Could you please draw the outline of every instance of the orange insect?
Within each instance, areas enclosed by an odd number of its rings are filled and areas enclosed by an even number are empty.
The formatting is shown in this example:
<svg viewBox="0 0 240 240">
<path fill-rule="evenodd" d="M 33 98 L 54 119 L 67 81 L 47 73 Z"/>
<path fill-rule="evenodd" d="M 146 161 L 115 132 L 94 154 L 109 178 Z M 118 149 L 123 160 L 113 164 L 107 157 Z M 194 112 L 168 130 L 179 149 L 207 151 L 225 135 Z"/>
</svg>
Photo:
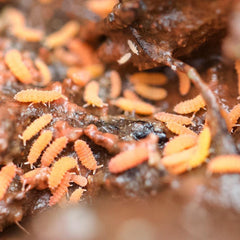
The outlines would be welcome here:
<svg viewBox="0 0 240 240">
<path fill-rule="evenodd" d="M 3 21 L 7 23 L 7 25 L 8 25 L 12 28 L 19 26 L 24 26 L 26 21 L 25 17 L 22 12 L 15 8 L 9 7 L 6 8 L 5 7 L 2 13 Z"/>
<path fill-rule="evenodd" d="M 237 73 L 238 79 L 238 95 L 240 95 L 240 60 L 236 60 L 235 63 L 235 68 Z"/>
<path fill-rule="evenodd" d="M 89 65 L 85 66 L 85 69 L 90 72 L 91 76 L 91 78 L 96 78 L 101 76 L 104 72 L 104 66 L 101 64 L 87 64 Z"/>
<path fill-rule="evenodd" d="M 1 183 L 0 192 L 0 202 L 3 199 L 6 192 L 9 186 L 16 174 L 17 168 L 14 164 L 10 164 L 3 167 L 2 168 L 0 172 L 0 185 Z"/>
<path fill-rule="evenodd" d="M 158 120 L 166 123 L 169 122 L 173 122 L 178 123 L 182 125 L 187 125 L 192 124 L 192 120 L 191 119 L 187 117 L 174 114 L 172 114 L 164 112 L 159 112 L 154 115 L 154 118 Z"/>
<path fill-rule="evenodd" d="M 5 62 L 6 64 L 14 75 L 20 81 L 25 84 L 28 84 L 32 83 L 32 76 L 29 70 L 22 60 L 21 54 L 18 50 L 14 49 L 12 49 L 7 52 L 5 56 Z"/>
<path fill-rule="evenodd" d="M 88 169 L 91 170 L 96 170 L 98 168 L 96 159 L 95 158 L 90 148 L 86 142 L 82 140 L 76 140 L 74 144 L 74 148 L 82 165 Z"/>
<path fill-rule="evenodd" d="M 77 204 L 80 200 L 82 196 L 82 194 L 87 190 L 81 189 L 83 188 L 79 188 L 75 190 L 71 195 L 69 201 L 71 204 Z"/>
<path fill-rule="evenodd" d="M 212 173 L 240 173 L 240 156 L 238 155 L 221 155 L 212 159 L 208 165 L 208 171 Z"/>
<path fill-rule="evenodd" d="M 52 206 L 59 202 L 64 196 L 68 191 L 68 188 L 70 185 L 71 174 L 67 172 L 66 172 L 62 178 L 60 183 L 58 187 L 52 191 L 53 195 L 50 198 L 49 202 L 49 206 Z"/>
<path fill-rule="evenodd" d="M 167 122 L 167 124 L 166 125 L 169 130 L 178 135 L 187 134 L 194 135 L 196 136 L 197 134 L 191 130 L 182 125 L 175 122 Z"/>
<path fill-rule="evenodd" d="M 60 98 L 67 98 L 64 96 L 59 92 L 53 90 L 51 91 L 46 91 L 34 89 L 26 89 L 28 90 L 23 90 L 17 93 L 14 97 L 14 99 L 20 102 L 24 102 L 41 103 L 41 102 L 44 103 L 50 102 L 56 100 Z"/>
<path fill-rule="evenodd" d="M 120 153 L 111 159 L 108 166 L 111 173 L 119 173 L 127 170 L 137 166 L 138 165 L 142 163 L 148 159 L 149 155 L 148 151 L 148 147 L 145 145 L 142 145 L 138 146 L 133 149 L 128 150 Z"/>
<path fill-rule="evenodd" d="M 141 98 L 136 95 L 138 94 L 136 94 L 132 91 L 128 89 L 126 89 L 123 91 L 123 95 L 125 99 L 129 99 L 130 100 L 143 102 Z"/>
<path fill-rule="evenodd" d="M 198 95 L 198 96 L 192 99 L 181 102 L 174 107 L 174 112 L 178 113 L 179 114 L 186 114 L 199 111 L 200 109 L 205 107 L 206 104 L 204 100 L 201 95 Z"/>
<path fill-rule="evenodd" d="M 194 146 L 197 142 L 197 137 L 194 135 L 188 135 L 183 134 L 175 137 L 168 142 L 165 147 L 163 153 L 164 156 L 170 155 L 175 153 L 183 151 L 183 150 Z"/>
<path fill-rule="evenodd" d="M 56 162 L 54 164 L 51 171 L 49 178 L 48 185 L 49 183 L 49 188 L 52 189 L 56 188 L 60 183 L 62 179 L 66 172 L 74 168 L 78 168 L 77 160 L 71 157 L 62 157 Z"/>
<path fill-rule="evenodd" d="M 141 83 L 153 85 L 163 85 L 167 83 L 167 78 L 164 74 L 160 73 L 155 73 L 139 72 L 134 74 L 129 77 L 130 82 L 134 83 Z"/>
<path fill-rule="evenodd" d="M 17 26 L 13 28 L 12 32 L 14 36 L 22 40 L 30 42 L 38 42 L 42 40 L 43 36 L 43 32 L 40 30 L 31 28 L 24 26 Z"/>
<path fill-rule="evenodd" d="M 68 77 L 72 79 L 75 84 L 79 86 L 85 86 L 91 79 L 91 73 L 87 70 L 83 68 L 70 67 L 68 70 L 67 75 Z"/>
<path fill-rule="evenodd" d="M 48 186 L 48 179 L 50 172 L 50 168 L 46 167 L 42 167 L 44 168 L 37 168 L 33 170 L 29 171 L 23 175 L 20 178 L 23 185 L 22 189 L 26 192 L 36 187 L 36 189 L 41 190 L 46 189 Z M 28 186 L 26 189 L 25 186 L 28 185 Z"/>
<path fill-rule="evenodd" d="M 31 148 L 27 160 L 28 158 L 28 161 L 31 165 L 37 161 L 37 160 L 41 154 L 41 153 L 46 147 L 50 142 L 52 138 L 52 132 L 49 130 L 45 131 L 44 130 L 33 144 Z"/>
<path fill-rule="evenodd" d="M 238 104 L 234 106 L 232 110 L 228 113 L 228 119 L 230 120 L 231 124 L 231 128 L 235 126 L 240 116 L 240 104 Z"/>
<path fill-rule="evenodd" d="M 167 97 L 167 92 L 166 90 L 162 88 L 158 88 L 154 87 L 141 83 L 136 83 L 134 87 L 135 91 L 141 96 L 147 99 L 157 101 L 157 100 L 161 100 Z"/>
<path fill-rule="evenodd" d="M 178 76 L 179 80 L 179 88 L 180 94 L 184 96 L 185 95 L 189 92 L 191 86 L 191 82 L 187 74 L 186 74 L 182 72 L 177 71 Z"/>
<path fill-rule="evenodd" d="M 120 76 L 118 72 L 114 70 L 112 70 L 110 74 L 111 87 L 110 94 L 110 98 L 116 98 L 120 95 L 122 87 L 122 84 Z"/>
<path fill-rule="evenodd" d="M 42 76 L 42 80 L 43 79 L 41 83 L 42 86 L 46 86 L 49 82 L 51 82 L 52 77 L 51 74 L 51 73 L 47 65 L 40 59 L 36 59 L 35 62 L 35 64 L 37 68 L 40 72 Z"/>
<path fill-rule="evenodd" d="M 41 164 L 42 168 L 43 166 L 46 167 L 50 165 L 61 151 L 65 148 L 68 142 L 68 138 L 64 136 L 56 139 L 55 140 L 46 150 L 43 154 L 41 160 Z"/>
<path fill-rule="evenodd" d="M 53 48 L 61 46 L 65 44 L 73 37 L 78 33 L 80 25 L 75 21 L 70 21 L 64 25 L 59 31 L 53 33 L 46 37 L 45 42 L 44 40 L 44 45 L 48 47 L 49 48 Z"/>
<path fill-rule="evenodd" d="M 85 102 L 90 105 L 99 107 L 103 107 L 104 105 L 104 104 L 101 98 L 98 96 L 99 92 L 99 83 L 95 81 L 92 81 L 86 85 L 83 96 Z"/>
<path fill-rule="evenodd" d="M 73 182 L 81 187 L 85 187 L 86 186 L 88 182 L 87 178 L 80 175 L 72 174 L 71 175 L 71 182 Z"/>
<path fill-rule="evenodd" d="M 42 116 L 32 122 L 24 131 L 22 135 L 22 136 L 19 137 L 23 140 L 24 146 L 26 145 L 26 141 L 30 140 L 33 136 L 34 136 L 42 129 L 51 122 L 52 118 L 53 118 L 52 114 L 43 114 Z"/>
<path fill-rule="evenodd" d="M 150 115 L 154 113 L 155 109 L 151 104 L 146 103 L 142 101 L 135 101 L 124 98 L 118 98 L 117 100 L 112 103 L 117 106 L 122 109 L 122 110 L 131 112 L 134 111 L 138 114 L 145 115 Z"/>
</svg>

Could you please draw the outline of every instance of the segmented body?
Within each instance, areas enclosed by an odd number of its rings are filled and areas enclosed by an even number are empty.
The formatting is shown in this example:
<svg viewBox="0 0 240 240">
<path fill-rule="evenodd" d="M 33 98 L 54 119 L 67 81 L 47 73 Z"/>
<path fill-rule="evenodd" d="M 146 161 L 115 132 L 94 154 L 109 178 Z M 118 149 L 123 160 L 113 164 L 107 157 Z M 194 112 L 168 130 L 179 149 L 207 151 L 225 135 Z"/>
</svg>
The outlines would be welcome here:
<svg viewBox="0 0 240 240">
<path fill-rule="evenodd" d="M 194 146 L 197 142 L 197 136 L 194 135 L 190 135 L 184 134 L 175 137 L 168 142 L 164 148 L 163 155 L 164 153 L 164 156 L 170 155 L 175 153 L 183 151 L 183 150 Z"/>
<path fill-rule="evenodd" d="M 70 185 L 71 174 L 67 172 L 66 172 L 62 178 L 60 183 L 58 187 L 52 191 L 53 195 L 50 198 L 49 202 L 49 206 L 52 206 L 59 202 L 64 196 L 68 191 L 68 188 Z"/>
<path fill-rule="evenodd" d="M 72 193 L 70 197 L 69 202 L 73 204 L 77 204 L 80 200 L 82 196 L 82 195 L 85 190 L 81 188 L 76 189 L 73 193 Z"/>
<path fill-rule="evenodd" d="M 147 99 L 157 101 L 157 100 L 161 100 L 167 97 L 167 91 L 165 89 L 161 88 L 154 87 L 141 83 L 136 83 L 134 87 L 135 91 L 141 96 Z"/>
<path fill-rule="evenodd" d="M 68 142 L 68 141 L 67 137 L 63 136 L 56 139 L 54 141 L 46 150 L 43 154 L 41 160 L 41 166 L 46 166 L 44 167 L 50 166 L 50 165 L 54 160 L 57 156 L 57 155 L 61 153 L 62 151 L 66 146 Z"/>
<path fill-rule="evenodd" d="M 96 106 L 99 107 L 103 107 L 104 105 L 104 104 L 101 98 L 98 96 L 99 92 L 99 83 L 95 81 L 91 81 L 91 82 L 87 84 L 85 88 L 83 97 L 85 102 L 86 102 L 90 105 Z"/>
<path fill-rule="evenodd" d="M 62 157 L 56 162 L 54 164 L 51 170 L 48 183 L 49 184 L 49 188 L 52 189 L 56 188 L 60 183 L 62 179 L 66 172 L 74 168 L 77 168 L 78 166 L 77 162 L 74 158 L 70 157 Z"/>
<path fill-rule="evenodd" d="M 14 164 L 10 164 L 1 168 L 0 175 L 0 202 L 4 197 L 6 192 L 9 186 L 16 174 L 17 168 Z"/>
<path fill-rule="evenodd" d="M 143 145 L 139 146 L 138 146 L 133 149 L 122 152 L 117 155 L 111 159 L 108 166 L 111 173 L 119 173 L 135 167 L 140 164 L 147 160 L 149 155 L 147 146 L 141 146 Z"/>
<path fill-rule="evenodd" d="M 175 122 L 167 122 L 167 124 L 166 125 L 169 130 L 178 135 L 187 134 L 194 135 L 196 136 L 197 134 L 191 130 L 182 125 Z"/>
<path fill-rule="evenodd" d="M 154 115 L 154 118 L 158 120 L 166 123 L 169 122 L 173 122 L 183 125 L 187 125 L 192 124 L 192 120 L 190 118 L 183 116 L 169 113 L 163 112 L 159 112 Z"/>
<path fill-rule="evenodd" d="M 221 155 L 212 159 L 208 164 L 208 171 L 212 173 L 240 173 L 240 156 L 238 155 Z"/>
<path fill-rule="evenodd" d="M 151 104 L 146 103 L 142 101 L 135 101 L 124 98 L 118 98 L 115 102 L 114 100 L 114 105 L 118 106 L 120 108 L 125 111 L 131 112 L 133 111 L 137 113 L 137 114 L 146 115 L 150 115 L 154 113 L 155 109 Z"/>
<path fill-rule="evenodd" d="M 201 95 L 198 95 L 198 96 L 192 99 L 181 102 L 177 104 L 174 108 L 174 112 L 178 113 L 179 114 L 186 114 L 199 111 L 200 109 L 205 107 L 205 102 Z"/>
<path fill-rule="evenodd" d="M 35 64 L 37 68 L 40 72 L 42 76 L 42 80 L 43 79 L 41 83 L 42 86 L 46 86 L 49 82 L 51 82 L 52 77 L 51 74 L 51 73 L 47 65 L 40 59 L 36 59 L 35 62 Z"/>
<path fill-rule="evenodd" d="M 110 98 L 115 98 L 119 97 L 120 94 L 122 89 L 122 82 L 120 76 L 118 72 L 114 70 L 112 70 L 110 74 L 111 87 L 110 94 Z"/>
<path fill-rule="evenodd" d="M 52 114 L 43 114 L 43 115 L 32 122 L 24 131 L 21 137 L 25 146 L 26 141 L 30 140 L 33 136 L 34 136 L 42 129 L 51 122 L 52 118 L 53 118 Z"/>
<path fill-rule="evenodd" d="M 180 94 L 184 96 L 185 95 L 189 92 L 191 86 L 191 82 L 187 74 L 178 71 L 177 74 L 178 74 L 179 82 L 179 88 Z"/>
<path fill-rule="evenodd" d="M 29 154 L 27 158 L 28 162 L 31 164 L 35 163 L 40 156 L 43 150 L 45 149 L 52 139 L 52 132 L 49 130 L 45 131 L 44 130 L 33 144 L 30 150 Z"/>
<path fill-rule="evenodd" d="M 25 84 L 29 84 L 32 83 L 32 76 L 29 70 L 22 60 L 21 54 L 18 50 L 14 49 L 12 49 L 7 52 L 5 56 L 5 62 L 6 64 L 14 75 L 18 80 Z"/>
<path fill-rule="evenodd" d="M 81 187 L 85 187 L 87 185 L 88 181 L 86 177 L 80 175 L 72 174 L 71 175 L 71 181 L 80 186 Z"/>
<path fill-rule="evenodd" d="M 61 93 L 53 90 L 51 91 L 46 91 L 34 89 L 26 89 L 28 90 L 23 90 L 17 93 L 14 97 L 14 99 L 20 102 L 24 102 L 41 103 L 46 103 L 51 102 L 60 98 L 64 97 Z"/>
<path fill-rule="evenodd" d="M 141 73 L 136 73 L 130 76 L 129 79 L 132 83 L 141 83 L 153 85 L 163 85 L 167 83 L 167 78 L 164 74 L 158 73 L 151 73 L 139 72 Z"/>
<path fill-rule="evenodd" d="M 74 144 L 74 148 L 82 165 L 86 167 L 87 169 L 92 170 L 96 170 L 97 168 L 97 162 L 91 150 L 91 149 L 85 141 L 81 140 L 76 140 Z"/>
</svg>

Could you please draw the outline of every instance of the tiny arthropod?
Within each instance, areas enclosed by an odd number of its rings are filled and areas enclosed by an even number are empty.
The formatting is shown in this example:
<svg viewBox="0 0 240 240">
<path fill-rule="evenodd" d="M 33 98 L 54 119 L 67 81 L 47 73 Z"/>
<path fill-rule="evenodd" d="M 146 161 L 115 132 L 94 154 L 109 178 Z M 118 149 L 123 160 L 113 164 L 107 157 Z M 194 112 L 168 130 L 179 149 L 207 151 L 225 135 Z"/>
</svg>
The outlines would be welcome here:
<svg viewBox="0 0 240 240">
<path fill-rule="evenodd" d="M 90 72 L 91 78 L 96 78 L 101 76 L 104 72 L 104 66 L 101 64 L 90 64 L 86 66 L 85 69 Z"/>
<path fill-rule="evenodd" d="M 70 79 L 71 78 L 76 85 L 81 86 L 81 87 L 86 85 L 91 79 L 91 75 L 89 71 L 83 68 L 70 67 L 68 70 L 67 75 Z"/>
<path fill-rule="evenodd" d="M 46 189 L 48 186 L 48 179 L 50 172 L 50 168 L 46 167 L 42 167 L 44 168 L 37 168 L 33 170 L 27 172 L 23 175 L 20 178 L 23 185 L 22 189 L 26 192 L 30 190 L 31 189 L 36 187 L 36 189 L 41 190 Z M 28 185 L 28 186 L 26 189 L 25 186 Z"/>
<path fill-rule="evenodd" d="M 187 125 L 192 124 L 192 120 L 190 118 L 183 116 L 169 113 L 163 112 L 159 112 L 154 115 L 154 118 L 158 120 L 166 123 L 169 122 L 173 122 L 178 123 L 182 125 Z"/>
<path fill-rule="evenodd" d="M 12 32 L 14 36 L 22 40 L 30 42 L 37 42 L 41 41 L 42 37 L 43 37 L 43 33 L 42 31 L 37 29 L 31 28 L 24 26 L 17 26 L 13 28 Z"/>
<path fill-rule="evenodd" d="M 8 24 L 6 25 L 8 25 L 13 28 L 19 26 L 24 26 L 26 21 L 25 17 L 22 12 L 15 8 L 9 7 L 5 7 L 3 11 L 1 15 L 2 15 L 2 20 Z"/>
<path fill-rule="evenodd" d="M 99 107 L 103 107 L 104 105 L 104 104 L 101 98 L 98 96 L 99 92 L 99 83 L 95 81 L 92 81 L 86 85 L 83 96 L 85 102 L 87 102 L 87 104 Z"/>
<path fill-rule="evenodd" d="M 147 99 L 157 101 L 157 100 L 161 100 L 167 97 L 167 91 L 165 89 L 161 88 L 153 87 L 143 83 L 136 83 L 134 86 L 134 90 L 141 96 Z"/>
<path fill-rule="evenodd" d="M 62 178 L 59 185 L 56 189 L 52 190 L 53 195 L 50 198 L 49 202 L 49 206 L 52 206 L 59 202 L 64 196 L 68 191 L 68 188 L 70 185 L 71 174 L 67 172 L 66 172 Z"/>
<path fill-rule="evenodd" d="M 119 65 L 125 64 L 131 57 L 133 55 L 131 53 L 127 53 L 125 54 L 118 60 L 117 61 Z"/>
<path fill-rule="evenodd" d="M 110 98 L 116 98 L 120 95 L 122 88 L 122 84 L 120 76 L 118 72 L 114 70 L 112 70 L 110 74 L 111 87 L 110 92 Z"/>
<path fill-rule="evenodd" d="M 154 73 L 142 72 L 138 72 L 140 73 L 136 73 L 130 76 L 129 77 L 130 82 L 134 83 L 132 84 L 140 83 L 154 85 L 163 85 L 167 83 L 167 78 L 164 74 L 160 73 Z"/>
<path fill-rule="evenodd" d="M 67 137 L 63 136 L 56 139 L 54 141 L 46 150 L 43 154 L 41 160 L 41 166 L 45 166 L 45 167 L 50 165 L 61 151 L 65 148 L 68 142 L 68 141 Z"/>
<path fill-rule="evenodd" d="M 178 135 L 187 134 L 194 135 L 196 136 L 197 134 L 191 130 L 182 125 L 175 122 L 167 122 L 167 124 L 166 125 L 169 130 Z"/>
<path fill-rule="evenodd" d="M 164 148 L 163 155 L 164 153 L 164 156 L 170 155 L 175 153 L 183 151 L 183 150 L 194 146 L 197 142 L 197 136 L 194 135 L 190 135 L 184 134 L 175 137 L 168 142 Z"/>
<path fill-rule="evenodd" d="M 6 64 L 14 75 L 17 78 L 23 83 L 28 84 L 32 83 L 32 76 L 29 70 L 22 60 L 21 54 L 18 50 L 14 49 L 12 49 L 7 52 L 4 59 Z"/>
<path fill-rule="evenodd" d="M 52 76 L 51 77 L 51 73 L 47 65 L 40 59 L 36 59 L 35 62 L 36 67 L 37 67 L 40 72 L 42 76 L 42 80 L 43 79 L 41 83 L 42 86 L 46 86 L 51 80 Z"/>
<path fill-rule="evenodd" d="M 46 91 L 34 89 L 26 89 L 28 90 L 23 90 L 17 93 L 14 97 L 14 99 L 20 102 L 24 102 L 41 103 L 41 102 L 44 103 L 50 102 L 56 100 L 60 98 L 66 98 L 60 92 L 52 90 L 53 91 Z"/>
<path fill-rule="evenodd" d="M 28 163 L 32 164 L 35 163 L 40 156 L 42 151 L 45 149 L 50 142 L 52 138 L 52 132 L 50 130 L 46 130 L 45 132 L 44 130 L 33 144 L 30 150 L 28 157 L 27 156 Z"/>
<path fill-rule="evenodd" d="M 76 159 L 66 156 L 68 157 L 64 157 L 60 158 L 57 162 L 55 162 L 51 170 L 51 172 L 48 180 L 49 188 L 52 189 L 56 188 L 60 183 L 65 173 L 74 168 L 78 168 L 78 165 Z"/>
<path fill-rule="evenodd" d="M 69 202 L 72 204 L 77 204 L 80 200 L 84 191 L 87 191 L 81 188 L 79 188 L 75 190 L 71 195 L 69 199 Z"/>
<path fill-rule="evenodd" d="M 108 166 L 111 173 L 119 173 L 127 170 L 137 166 L 138 165 L 142 163 L 148 159 L 149 155 L 148 149 L 147 145 L 142 145 L 138 146 L 133 149 L 128 150 L 120 153 L 115 156 L 116 157 L 111 158 L 111 159 Z"/>
<path fill-rule="evenodd" d="M 228 119 L 230 120 L 231 124 L 231 128 L 235 126 L 240 116 L 240 104 L 237 104 L 237 106 L 236 104 L 228 114 Z"/>
<path fill-rule="evenodd" d="M 240 156 L 238 155 L 234 155 L 221 155 L 214 158 L 208 163 L 208 171 L 212 173 L 240 173 Z"/>
<path fill-rule="evenodd" d="M 238 79 L 238 93 L 240 96 L 240 60 L 236 60 L 235 64 L 235 68 L 237 73 Z"/>
<path fill-rule="evenodd" d="M 1 183 L 0 192 L 0 201 L 2 200 L 9 186 L 16 174 L 17 168 L 14 164 L 10 164 L 1 168 L 0 175 L 0 185 Z"/>
<path fill-rule="evenodd" d="M 135 101 L 140 101 L 141 103 L 142 99 L 141 98 L 137 96 L 137 94 L 132 91 L 128 89 L 125 89 L 123 92 L 123 94 L 124 98 Z"/>
<path fill-rule="evenodd" d="M 81 140 L 76 140 L 74 144 L 74 148 L 82 165 L 88 169 L 91 170 L 96 170 L 98 168 L 96 159 L 95 158 L 91 150 L 91 149 L 85 141 Z"/>
<path fill-rule="evenodd" d="M 130 40 L 127 41 L 127 42 L 130 49 L 134 54 L 139 55 L 138 49 L 137 48 L 135 44 Z"/>
<path fill-rule="evenodd" d="M 199 95 L 195 97 L 195 98 L 178 103 L 174 108 L 174 112 L 175 112 L 179 114 L 186 114 L 199 111 L 200 109 L 205 107 L 206 104 L 204 100 L 201 95 Z"/>
<path fill-rule="evenodd" d="M 135 101 L 124 98 L 118 98 L 117 100 L 112 103 L 120 108 L 125 111 L 132 112 L 134 111 L 135 112 L 138 114 L 145 115 L 150 115 L 154 113 L 155 109 L 153 105 L 146 103 L 142 101 Z"/>
<path fill-rule="evenodd" d="M 44 40 L 44 45 L 48 47 L 48 48 L 52 48 L 61 46 L 67 43 L 69 39 L 70 39 L 76 35 L 79 30 L 79 24 L 75 21 L 70 21 L 64 25 L 59 31 L 53 33 L 46 37 L 45 42 Z"/>
<path fill-rule="evenodd" d="M 177 71 L 178 76 L 179 80 L 179 90 L 181 95 L 186 95 L 189 91 L 191 86 L 191 82 L 187 74 L 183 73 L 184 72 Z"/>
<path fill-rule="evenodd" d="M 71 175 L 71 182 L 73 182 L 81 187 L 85 187 L 87 185 L 88 181 L 86 177 L 80 175 L 72 174 Z"/>
<path fill-rule="evenodd" d="M 25 147 L 26 141 L 27 141 L 31 139 L 34 136 L 42 129 L 51 122 L 52 118 L 53 118 L 52 114 L 43 114 L 43 115 L 35 120 L 25 129 L 23 133 L 20 137 L 23 141 Z"/>
</svg>

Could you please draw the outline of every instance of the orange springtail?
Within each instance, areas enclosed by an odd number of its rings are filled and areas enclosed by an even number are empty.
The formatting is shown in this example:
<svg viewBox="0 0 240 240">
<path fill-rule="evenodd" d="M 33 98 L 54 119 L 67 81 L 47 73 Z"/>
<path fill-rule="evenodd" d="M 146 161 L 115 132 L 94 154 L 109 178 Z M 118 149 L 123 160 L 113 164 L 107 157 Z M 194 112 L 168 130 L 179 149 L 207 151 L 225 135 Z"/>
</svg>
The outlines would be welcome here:
<svg viewBox="0 0 240 240">
<path fill-rule="evenodd" d="M 70 185 L 71 174 L 67 172 L 66 172 L 62 178 L 60 183 L 58 187 L 52 191 L 53 195 L 50 198 L 49 202 L 49 206 L 52 206 L 59 202 L 64 196 L 68 191 L 68 188 Z"/>
<path fill-rule="evenodd" d="M 142 163 L 148 159 L 149 155 L 147 146 L 141 146 L 143 145 L 139 146 L 138 146 L 133 149 L 128 150 L 120 153 L 111 159 L 108 166 L 111 173 L 119 173 L 127 170 L 137 166 L 138 165 Z"/>
<path fill-rule="evenodd" d="M 235 63 L 235 68 L 237 73 L 238 79 L 238 95 L 240 95 L 240 60 L 236 60 Z"/>
<path fill-rule="evenodd" d="M 56 139 L 54 141 L 46 150 L 43 154 L 41 160 L 41 166 L 47 167 L 48 166 L 52 163 L 57 156 L 57 155 L 61 153 L 62 151 L 66 146 L 68 142 L 68 138 L 64 136 Z"/>
<path fill-rule="evenodd" d="M 64 25 L 61 29 L 56 32 L 53 33 L 46 37 L 45 42 L 44 40 L 44 45 L 48 47 L 49 48 L 53 48 L 61 46 L 67 43 L 69 39 L 70 39 L 76 35 L 78 33 L 79 29 L 79 24 L 75 21 L 70 21 Z"/>
<path fill-rule="evenodd" d="M 22 12 L 15 8 L 11 7 L 7 7 L 6 9 L 5 7 L 2 13 L 2 15 L 4 22 L 5 22 L 12 28 L 19 26 L 24 26 L 26 22 L 25 16 L 24 16 Z"/>
<path fill-rule="evenodd" d="M 73 182 L 81 187 L 85 187 L 87 185 L 88 181 L 86 177 L 80 175 L 72 174 L 71 175 L 71 182 Z"/>
<path fill-rule="evenodd" d="M 199 111 L 200 109 L 205 107 L 206 104 L 204 100 L 201 95 L 199 95 L 195 97 L 195 98 L 178 103 L 174 108 L 174 112 L 175 112 L 179 114 L 186 114 Z"/>
<path fill-rule="evenodd" d="M 50 130 L 46 130 L 45 132 L 44 130 L 33 144 L 30 150 L 28 157 L 27 156 L 28 161 L 31 165 L 37 161 L 37 160 L 40 156 L 42 151 L 45 149 L 52 139 L 52 132 Z"/>
<path fill-rule="evenodd" d="M 4 197 L 6 192 L 9 186 L 16 174 L 17 168 L 14 164 L 10 164 L 3 167 L 2 168 L 0 172 L 0 181 L 1 185 L 0 190 L 0 202 Z"/>
<path fill-rule="evenodd" d="M 20 102 L 24 102 L 41 103 L 41 102 L 44 103 L 50 102 L 56 100 L 60 98 L 67 98 L 64 96 L 59 92 L 53 90 L 51 91 L 46 91 L 34 89 L 26 89 L 28 90 L 23 90 L 17 93 L 14 97 L 15 100 Z"/>
<path fill-rule="evenodd" d="M 99 107 L 103 107 L 104 105 L 104 104 L 101 98 L 98 96 L 99 92 L 99 83 L 95 81 L 91 81 L 86 85 L 83 96 L 85 102 L 90 105 Z"/>
<path fill-rule="evenodd" d="M 66 156 L 68 157 L 64 157 L 60 158 L 57 162 L 55 162 L 53 166 L 50 174 L 48 184 L 49 182 L 49 188 L 52 189 L 56 188 L 60 183 L 65 173 L 74 168 L 78 168 L 78 165 L 76 159 Z"/>
<path fill-rule="evenodd" d="M 30 140 L 33 136 L 34 136 L 42 129 L 51 122 L 52 118 L 53 118 L 52 114 L 43 114 L 43 115 L 32 122 L 24 131 L 22 135 L 22 136 L 19 137 L 23 140 L 24 146 L 26 145 L 26 141 Z"/>
<path fill-rule="evenodd" d="M 41 41 L 43 37 L 43 33 L 42 31 L 37 29 L 31 28 L 24 26 L 17 26 L 13 28 L 12 32 L 14 36 L 22 40 L 30 42 L 37 42 Z"/>
<path fill-rule="evenodd" d="M 197 136 L 197 134 L 191 130 L 182 125 L 175 122 L 167 122 L 167 124 L 166 125 L 169 130 L 178 135 L 187 134 L 188 134 L 192 135 Z"/>
<path fill-rule="evenodd" d="M 173 154 L 179 152 L 184 151 L 182 150 L 195 146 L 197 142 L 197 136 L 194 135 L 184 134 L 175 137 L 168 142 L 164 148 L 163 155 L 165 156 Z"/>
<path fill-rule="evenodd" d="M 240 173 L 240 156 L 238 155 L 221 155 L 212 159 L 208 164 L 208 171 L 212 173 Z"/>
<path fill-rule="evenodd" d="M 147 99 L 157 101 L 157 100 L 161 100 L 167 97 L 167 91 L 165 89 L 161 88 L 154 87 L 141 83 L 136 83 L 134 86 L 134 90 L 141 96 Z"/>
<path fill-rule="evenodd" d="M 82 87 L 86 85 L 91 79 L 91 73 L 87 70 L 83 68 L 70 67 L 67 72 L 67 76 L 72 79 L 75 84 Z"/>
<path fill-rule="evenodd" d="M 82 165 L 88 169 L 91 170 L 96 170 L 98 166 L 97 167 L 97 162 L 91 150 L 91 149 L 85 141 L 81 140 L 76 140 L 74 144 L 74 148 Z"/>
<path fill-rule="evenodd" d="M 114 70 L 112 70 L 110 74 L 111 87 L 110 94 L 110 98 L 115 98 L 119 97 L 120 94 L 122 89 L 122 83 L 121 78 L 118 72 Z"/>
<path fill-rule="evenodd" d="M 123 95 L 125 99 L 129 99 L 130 100 L 143 102 L 141 98 L 136 95 L 138 94 L 136 94 L 132 91 L 128 89 L 126 89 L 123 91 Z"/>
<path fill-rule="evenodd" d="M 186 74 L 182 72 L 177 71 L 178 76 L 179 80 L 179 88 L 180 94 L 184 96 L 185 95 L 189 92 L 191 86 L 191 82 L 187 74 Z"/>
<path fill-rule="evenodd" d="M 18 80 L 25 84 L 29 84 L 32 83 L 32 76 L 29 70 L 22 60 L 21 54 L 18 50 L 14 49 L 12 49 L 7 52 L 4 59 L 6 64 L 14 75 Z"/>
<path fill-rule="evenodd" d="M 141 83 L 153 85 L 163 85 L 167 83 L 167 78 L 164 74 L 160 73 L 155 73 L 139 72 L 134 74 L 129 77 L 130 82 L 134 83 Z"/>
<path fill-rule="evenodd" d="M 190 118 L 183 116 L 169 113 L 163 112 L 159 112 L 154 115 L 154 118 L 158 120 L 166 123 L 169 122 L 173 122 L 178 123 L 182 125 L 187 125 L 192 124 L 192 120 Z"/>
<path fill-rule="evenodd" d="M 117 100 L 112 103 L 117 106 L 123 110 L 126 111 L 130 112 L 134 111 L 138 114 L 143 115 L 150 115 L 154 113 L 155 109 L 151 104 L 146 103 L 142 101 L 135 101 L 124 98 L 118 98 Z"/>
<path fill-rule="evenodd" d="M 80 200 L 82 196 L 82 194 L 87 190 L 81 189 L 83 188 L 79 188 L 75 190 L 71 195 L 69 199 L 69 202 L 72 204 L 77 204 Z"/>
<path fill-rule="evenodd" d="M 48 67 L 45 62 L 44 62 L 40 59 L 36 59 L 35 62 L 35 64 L 37 68 L 40 72 L 42 76 L 42 80 L 43 79 L 41 83 L 42 86 L 46 86 L 49 82 L 50 83 L 52 78 L 51 73 Z"/>
</svg>

